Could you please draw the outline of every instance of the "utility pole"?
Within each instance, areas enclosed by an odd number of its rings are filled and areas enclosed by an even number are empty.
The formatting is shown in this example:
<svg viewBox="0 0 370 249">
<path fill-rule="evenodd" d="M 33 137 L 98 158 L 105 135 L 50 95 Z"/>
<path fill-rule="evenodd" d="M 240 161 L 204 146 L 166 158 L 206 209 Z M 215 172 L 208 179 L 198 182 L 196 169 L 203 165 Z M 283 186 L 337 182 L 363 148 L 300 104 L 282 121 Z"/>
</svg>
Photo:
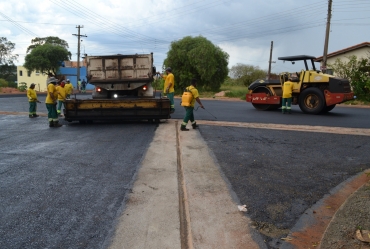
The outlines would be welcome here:
<svg viewBox="0 0 370 249">
<path fill-rule="evenodd" d="M 88 37 L 85 35 L 81 35 L 80 33 L 80 29 L 83 28 L 83 24 L 82 26 L 79 25 L 75 27 L 78 28 L 78 34 L 73 34 L 73 35 L 78 37 L 78 44 L 77 61 L 77 81 L 76 83 L 78 88 L 78 82 L 80 78 L 80 40 L 81 42 L 80 37 Z"/>
<path fill-rule="evenodd" d="M 329 40 L 330 26 L 331 16 L 332 4 L 332 0 L 328 0 L 328 11 L 327 20 L 326 29 L 325 42 L 324 46 L 323 59 L 321 69 L 324 73 L 326 72 L 327 60 L 328 46 Z"/>
<path fill-rule="evenodd" d="M 275 61 L 272 61 L 272 57 L 273 45 L 273 41 L 271 41 L 270 53 L 269 66 L 267 78 L 267 80 L 270 80 L 271 76 L 271 63 L 275 63 Z"/>
</svg>

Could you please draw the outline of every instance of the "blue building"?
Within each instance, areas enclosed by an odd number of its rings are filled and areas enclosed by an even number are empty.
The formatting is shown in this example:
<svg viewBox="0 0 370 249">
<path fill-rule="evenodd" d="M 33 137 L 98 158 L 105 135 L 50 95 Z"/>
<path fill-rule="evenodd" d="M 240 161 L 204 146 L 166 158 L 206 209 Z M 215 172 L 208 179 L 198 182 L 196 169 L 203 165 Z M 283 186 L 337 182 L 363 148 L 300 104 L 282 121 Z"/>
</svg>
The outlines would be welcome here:
<svg viewBox="0 0 370 249">
<path fill-rule="evenodd" d="M 68 78 L 76 90 L 77 88 L 77 68 L 75 67 L 60 67 L 59 72 L 58 74 L 63 75 L 66 77 L 67 80 Z M 85 66 L 81 66 L 83 67 L 80 67 L 80 76 L 81 82 L 84 78 L 87 83 L 86 75 L 87 75 Z M 87 84 L 86 88 L 87 90 L 91 90 L 94 89 L 94 86 L 90 84 Z"/>
</svg>

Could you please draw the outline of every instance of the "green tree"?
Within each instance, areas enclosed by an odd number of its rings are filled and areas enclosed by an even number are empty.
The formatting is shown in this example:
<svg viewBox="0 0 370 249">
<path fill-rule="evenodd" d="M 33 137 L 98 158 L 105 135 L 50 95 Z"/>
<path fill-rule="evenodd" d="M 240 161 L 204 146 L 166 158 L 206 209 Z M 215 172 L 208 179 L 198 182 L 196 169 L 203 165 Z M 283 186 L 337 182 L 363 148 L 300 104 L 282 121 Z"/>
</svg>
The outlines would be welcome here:
<svg viewBox="0 0 370 249">
<path fill-rule="evenodd" d="M 230 72 L 231 78 L 235 79 L 238 85 L 241 84 L 248 86 L 253 82 L 258 79 L 265 79 L 268 71 L 262 70 L 257 66 L 249 65 L 238 63 L 237 65 L 233 66 L 230 70 Z"/>
<path fill-rule="evenodd" d="M 210 90 L 217 91 L 228 75 L 228 61 L 229 55 L 218 47 L 202 36 L 194 37 L 188 36 L 180 40 L 172 42 L 170 49 L 164 62 L 164 67 L 171 67 L 175 76 L 175 86 L 177 91 L 181 91 L 187 86 L 188 86 L 192 78 L 196 78 L 198 81 L 198 86 L 205 89 Z"/>
<path fill-rule="evenodd" d="M 355 56 L 349 56 L 347 61 L 342 61 L 341 59 L 337 59 L 333 64 L 327 64 L 333 71 L 336 76 L 347 79 L 350 81 L 353 91 L 357 98 L 361 100 L 365 100 L 370 101 L 370 80 L 369 76 L 370 68 L 370 58 L 361 58 L 359 59 Z"/>
<path fill-rule="evenodd" d="M 14 80 L 16 77 L 16 67 L 14 64 L 18 57 L 18 54 L 13 54 L 13 50 L 15 49 L 15 44 L 10 41 L 9 41 L 4 37 L 0 37 L 0 78 L 2 78 L 6 80 Z"/>
<path fill-rule="evenodd" d="M 61 65 L 61 62 L 64 61 L 69 60 L 69 53 L 66 49 L 62 47 L 49 44 L 45 44 L 34 47 L 30 53 L 26 55 L 24 67 L 30 71 L 40 71 L 41 73 L 50 74 L 56 75 Z"/>
<path fill-rule="evenodd" d="M 3 64 L 5 65 L 0 65 L 0 78 L 7 79 L 5 80 L 10 81 L 14 82 L 17 78 L 17 67 L 13 64 Z"/>
<path fill-rule="evenodd" d="M 0 37 L 0 65 L 4 65 L 7 64 L 11 65 L 15 63 L 13 62 L 16 61 L 18 57 L 18 54 L 14 54 L 12 53 L 15 48 L 15 44 L 7 40 L 8 39 L 4 37 Z"/>
<path fill-rule="evenodd" d="M 69 46 L 67 42 L 64 40 L 59 38 L 59 37 L 58 37 L 51 36 L 42 38 L 36 37 L 36 38 L 31 40 L 31 44 L 27 49 L 27 54 L 35 48 L 42 45 L 46 44 L 50 44 L 55 46 L 59 46 L 68 50 Z M 71 58 L 72 54 L 68 51 L 69 55 L 69 58 Z"/>
</svg>

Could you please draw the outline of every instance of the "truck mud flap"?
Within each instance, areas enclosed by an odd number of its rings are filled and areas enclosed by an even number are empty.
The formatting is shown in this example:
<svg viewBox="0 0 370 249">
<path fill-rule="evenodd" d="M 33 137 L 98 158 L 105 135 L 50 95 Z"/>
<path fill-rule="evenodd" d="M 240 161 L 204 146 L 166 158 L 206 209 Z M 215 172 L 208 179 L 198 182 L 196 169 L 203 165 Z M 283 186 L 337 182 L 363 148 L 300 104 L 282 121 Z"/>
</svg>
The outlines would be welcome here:
<svg viewBox="0 0 370 249">
<path fill-rule="evenodd" d="M 72 99 L 65 102 L 65 111 L 64 109 L 65 120 L 70 121 L 97 120 L 132 120 L 155 119 L 166 119 L 170 118 L 170 103 L 169 99 L 141 99 L 119 100 L 106 100 L 92 99 L 84 100 Z"/>
</svg>

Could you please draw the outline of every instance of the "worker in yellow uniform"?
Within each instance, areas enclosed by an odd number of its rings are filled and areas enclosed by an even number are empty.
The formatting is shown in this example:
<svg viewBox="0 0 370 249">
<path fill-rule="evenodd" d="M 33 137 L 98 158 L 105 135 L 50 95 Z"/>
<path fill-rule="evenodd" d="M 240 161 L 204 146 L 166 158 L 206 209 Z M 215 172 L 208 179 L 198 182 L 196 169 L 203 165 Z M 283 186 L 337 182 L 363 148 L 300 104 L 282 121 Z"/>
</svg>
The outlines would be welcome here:
<svg viewBox="0 0 370 249">
<path fill-rule="evenodd" d="M 34 89 L 36 84 L 32 83 L 27 91 L 27 95 L 29 103 L 29 118 L 33 118 L 38 117 L 40 116 L 36 114 L 37 108 L 37 103 L 42 103 L 38 100 L 36 91 Z"/>
<path fill-rule="evenodd" d="M 175 85 L 174 79 L 174 75 L 172 74 L 172 70 L 169 66 L 167 69 L 166 67 L 166 76 L 157 72 L 158 75 L 159 73 L 161 77 L 165 80 L 164 84 L 164 88 L 163 92 L 166 94 L 170 101 L 171 107 L 170 113 L 174 113 L 175 110 L 174 105 L 174 83 Z"/>
<path fill-rule="evenodd" d="M 204 107 L 201 102 L 199 98 L 199 94 L 197 89 L 196 88 L 196 79 L 192 79 L 191 84 L 190 86 L 186 88 L 186 92 L 187 91 L 191 92 L 192 96 L 191 102 L 187 104 L 183 103 L 181 104 L 184 106 L 186 113 L 180 128 L 181 131 L 186 131 L 190 130 L 185 127 L 190 119 L 193 129 L 199 128 L 198 127 L 194 118 L 194 114 L 193 112 L 196 100 L 200 107 L 204 109 Z"/>
<path fill-rule="evenodd" d="M 292 93 L 293 89 L 293 84 L 294 84 L 291 80 L 293 79 L 286 77 L 285 76 L 286 81 L 284 82 L 283 89 L 282 108 L 282 112 L 283 114 L 287 113 L 291 114 Z"/>
<path fill-rule="evenodd" d="M 57 79 L 53 77 L 51 77 L 46 81 L 48 82 L 47 89 L 47 94 L 45 102 L 47 110 L 48 110 L 48 115 L 49 127 L 60 127 L 59 121 L 56 106 L 58 95 L 56 88 Z"/>
<path fill-rule="evenodd" d="M 62 104 L 64 108 L 64 104 L 66 99 L 66 94 L 65 83 L 63 80 L 62 82 L 58 87 L 57 85 L 56 89 L 58 93 L 58 98 L 57 96 L 58 101 L 57 106 L 57 112 L 58 116 L 61 116 L 61 110 Z"/>
<path fill-rule="evenodd" d="M 64 89 L 65 87 L 66 95 L 66 99 L 70 99 L 70 95 L 73 94 L 73 86 L 68 78 L 66 82 Z"/>
</svg>

